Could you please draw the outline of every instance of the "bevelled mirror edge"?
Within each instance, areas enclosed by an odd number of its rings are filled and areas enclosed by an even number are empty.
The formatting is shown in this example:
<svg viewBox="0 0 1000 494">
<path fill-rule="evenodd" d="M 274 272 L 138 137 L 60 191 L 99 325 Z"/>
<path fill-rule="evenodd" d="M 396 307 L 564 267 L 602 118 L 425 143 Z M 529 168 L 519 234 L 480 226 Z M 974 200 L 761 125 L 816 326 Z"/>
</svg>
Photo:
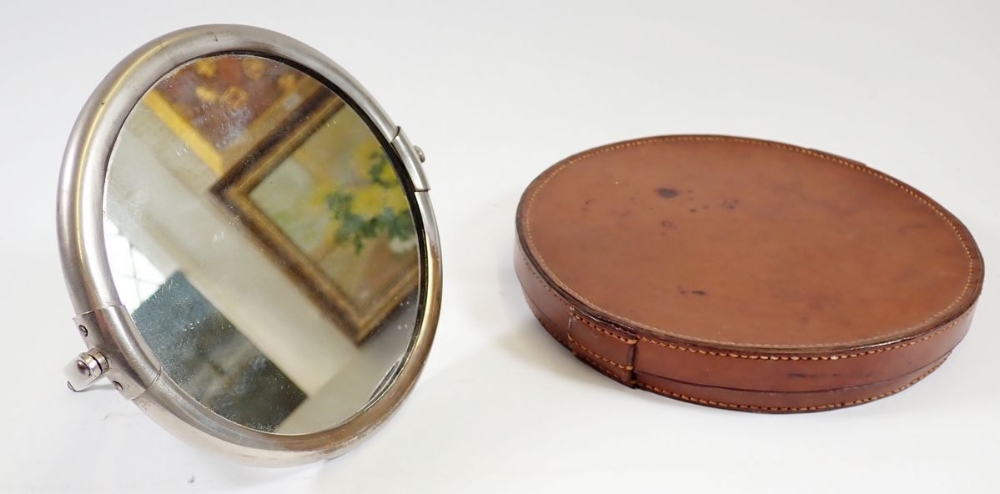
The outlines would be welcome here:
<svg viewBox="0 0 1000 494">
<path fill-rule="evenodd" d="M 186 441 L 244 463 L 267 465 L 298 464 L 336 456 L 377 428 L 394 411 L 413 386 L 427 356 L 437 324 L 441 294 L 440 249 L 436 225 L 421 167 L 421 156 L 366 91 L 341 68 L 314 49 L 283 35 L 253 27 L 216 25 L 182 29 L 147 43 L 118 64 L 97 88 L 81 112 L 66 148 L 59 184 L 57 208 L 59 244 L 66 283 L 76 315 L 75 326 L 90 350 L 99 349 L 106 351 L 103 376 L 118 384 L 119 390 L 169 431 Z M 420 306 L 418 322 L 406 352 L 392 380 L 374 402 L 337 427 L 316 433 L 287 436 L 251 430 L 224 420 L 191 399 L 169 379 L 162 379 L 159 364 L 139 337 L 131 318 L 121 305 L 111 279 L 103 239 L 103 198 L 109 158 L 123 123 L 144 93 L 163 75 L 187 61 L 225 51 L 251 53 L 294 63 L 336 90 L 366 118 L 387 151 L 394 153 L 397 174 L 404 184 L 417 223 L 420 252 Z"/>
</svg>

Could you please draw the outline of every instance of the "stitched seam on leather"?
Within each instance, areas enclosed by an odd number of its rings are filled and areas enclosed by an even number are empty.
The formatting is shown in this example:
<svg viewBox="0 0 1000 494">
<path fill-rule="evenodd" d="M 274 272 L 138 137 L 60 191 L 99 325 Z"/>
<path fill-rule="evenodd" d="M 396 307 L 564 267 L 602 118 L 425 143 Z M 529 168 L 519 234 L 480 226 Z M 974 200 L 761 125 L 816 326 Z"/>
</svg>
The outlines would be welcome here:
<svg viewBox="0 0 1000 494">
<path fill-rule="evenodd" d="M 576 313 L 572 313 L 572 317 L 577 320 L 590 327 L 606 335 L 622 342 L 628 345 L 633 345 L 637 344 L 637 339 L 627 339 L 620 336 L 614 334 L 582 318 L 578 315 Z M 566 307 L 569 307 L 568 303 Z"/>
<path fill-rule="evenodd" d="M 901 343 L 888 347 L 847 354 L 815 356 L 787 356 L 738 354 L 734 352 L 718 352 L 675 345 L 654 340 L 641 336 L 642 340 L 669 349 L 707 355 L 754 360 L 781 360 L 800 361 L 835 360 L 853 358 L 876 354 L 901 348 L 912 346 L 935 337 L 955 326 L 970 315 L 972 311 L 968 311 L 950 323 L 927 335 L 920 338 Z"/>
<path fill-rule="evenodd" d="M 843 343 L 847 345 L 865 343 L 890 338 L 907 333 L 923 326 L 946 313 L 963 299 L 968 291 L 974 278 L 975 260 L 970 248 L 957 227 L 946 214 L 937 207 L 917 194 L 913 189 L 882 173 L 847 160 L 804 148 L 780 143 L 725 136 L 661 136 L 602 147 L 583 154 L 563 163 L 541 182 L 529 198 L 524 217 L 528 244 L 534 250 L 530 211 L 538 194 L 552 178 L 571 165 L 596 155 L 651 143 L 675 141 L 680 142 L 735 142 L 752 145 L 776 148 L 799 153 L 841 165 L 858 172 L 866 173 L 899 189 L 930 209 L 947 223 L 959 241 L 969 261 L 968 268 L 968 276 L 961 292 L 948 306 L 921 322 L 903 329 L 869 338 L 860 339 Z M 588 305 L 595 307 L 617 318 L 651 331 L 658 331 L 679 338 L 687 338 L 682 335 L 661 329 L 655 329 L 639 322 L 611 312 L 593 303 L 561 282 L 541 257 L 537 256 L 538 261 L 561 287 Z M 812 348 L 827 346 L 826 344 L 783 344 L 767 346 L 775 348 Z M 697 338 L 699 342 L 737 346 L 752 346 L 748 344 Z"/>
<path fill-rule="evenodd" d="M 847 402 L 817 405 L 805 407 L 778 407 L 760 406 L 721 402 L 693 397 L 663 389 L 643 383 L 635 383 L 639 386 L 662 395 L 668 396 L 695 403 L 725 408 L 747 410 L 789 412 L 812 411 L 826 410 L 861 404 L 877 400 L 900 392 L 910 387 L 925 378 L 939 368 L 947 358 L 930 369 L 913 380 L 898 388 L 875 396 Z"/>
<path fill-rule="evenodd" d="M 593 324 L 581 318 L 571 309 L 571 314 L 574 318 L 595 330 L 628 345 L 636 345 L 638 340 L 632 339 L 625 339 Z M 578 341 L 573 339 L 567 327 L 566 338 L 582 348 L 592 355 L 615 365 L 625 370 L 633 370 L 634 366 L 623 367 L 622 365 L 605 358 L 594 352 Z M 543 328 L 552 336 L 558 340 L 559 338 L 556 333 L 549 329 L 545 323 L 537 314 L 536 319 L 540 322 Z M 529 300 L 528 304 L 536 308 L 538 312 L 544 313 L 541 308 Z M 541 281 L 537 274 L 532 268 L 528 265 L 533 275 Z M 568 307 L 570 307 L 557 297 L 557 301 Z M 545 317 L 550 320 L 550 324 L 554 324 L 547 315 Z M 543 282 L 542 286 L 550 290 Z"/>
<path fill-rule="evenodd" d="M 624 365 L 611 360 L 596 353 L 578 341 L 568 334 L 567 336 L 570 343 L 574 344 L 584 351 L 590 355 L 599 359 L 607 363 L 615 366 L 623 370 L 628 371 L 632 371 L 635 367 L 631 365 Z"/>
<path fill-rule="evenodd" d="M 746 354 L 735 352 L 721 352 L 699 349 L 657 341 L 644 336 L 640 336 L 641 340 L 663 347 L 675 350 L 714 356 L 755 360 L 806 361 L 835 360 L 867 356 L 907 347 L 920 343 L 938 336 L 972 315 L 971 308 L 955 320 L 920 338 L 882 348 L 855 353 L 813 356 Z M 544 289 L 560 303 L 571 309 L 575 309 L 545 283 L 524 255 L 522 253 L 522 258 L 535 278 L 539 281 Z M 624 340 L 573 314 L 573 317 L 595 329 L 627 343 L 634 340 Z"/>
<path fill-rule="evenodd" d="M 622 382 L 622 378 L 628 381 L 622 383 L 632 386 L 637 384 L 630 373 L 629 377 L 624 377 L 616 375 L 596 362 L 585 356 L 576 352 L 571 349 L 571 351 L 575 357 L 584 361 L 594 369 L 604 374 L 615 381 Z"/>
<path fill-rule="evenodd" d="M 570 313 L 573 318 L 599 332 L 624 343 L 628 345 L 636 345 L 637 339 L 627 339 L 606 330 L 582 318 L 576 313 L 576 309 L 565 301 L 550 287 L 546 284 L 523 254 L 521 256 L 532 275 L 540 282 L 541 286 L 561 304 L 570 309 Z"/>
<path fill-rule="evenodd" d="M 573 355 L 586 361 L 595 369 L 599 370 L 612 379 L 618 380 L 619 377 L 605 370 L 603 366 L 584 356 L 577 353 L 569 343 L 574 343 L 588 353 L 623 370 L 628 371 L 630 376 L 635 367 L 631 365 L 625 366 L 596 354 L 584 345 L 577 341 L 567 332 L 565 345 Z M 551 322 L 547 324 L 543 319 L 536 314 L 535 317 L 544 330 L 558 342 L 563 344 L 563 340 L 552 330 L 548 328 Z M 629 376 L 630 383 L 634 381 Z M 601 328 L 594 328 L 599 330 Z"/>
</svg>

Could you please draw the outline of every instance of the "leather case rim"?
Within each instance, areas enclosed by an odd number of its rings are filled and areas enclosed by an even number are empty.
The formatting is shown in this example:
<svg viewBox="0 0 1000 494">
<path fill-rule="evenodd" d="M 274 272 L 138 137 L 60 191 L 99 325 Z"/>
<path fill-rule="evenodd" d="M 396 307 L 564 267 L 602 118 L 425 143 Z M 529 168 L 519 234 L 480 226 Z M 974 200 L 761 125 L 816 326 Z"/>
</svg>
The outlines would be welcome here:
<svg viewBox="0 0 1000 494">
<path fill-rule="evenodd" d="M 663 136 L 612 144 L 576 154 L 554 165 L 529 185 L 521 199 L 516 218 L 517 236 L 516 271 L 532 312 L 547 331 L 582 361 L 620 383 L 677 399 L 722 408 L 761 412 L 782 413 L 827 410 L 864 403 L 900 392 L 936 370 L 967 333 L 982 286 L 984 274 L 982 256 L 972 236 L 960 221 L 930 198 L 906 184 L 862 164 L 827 153 L 770 141 L 721 136 Z M 679 335 L 664 334 L 605 313 L 577 297 L 546 273 L 524 236 L 525 205 L 533 190 L 557 169 L 591 154 L 623 146 L 663 139 L 735 140 L 782 147 L 839 161 L 855 169 L 894 184 L 947 219 L 963 243 L 970 260 L 970 272 L 966 288 L 953 305 L 941 312 L 939 318 L 904 333 L 873 340 L 821 347 L 777 347 L 734 345 L 685 339 Z M 749 372 L 760 378 L 758 389 L 733 388 L 727 384 L 727 376 Z M 685 377 L 685 368 L 708 368 L 713 379 L 694 379 Z M 886 365 L 892 355 L 894 365 Z"/>
</svg>

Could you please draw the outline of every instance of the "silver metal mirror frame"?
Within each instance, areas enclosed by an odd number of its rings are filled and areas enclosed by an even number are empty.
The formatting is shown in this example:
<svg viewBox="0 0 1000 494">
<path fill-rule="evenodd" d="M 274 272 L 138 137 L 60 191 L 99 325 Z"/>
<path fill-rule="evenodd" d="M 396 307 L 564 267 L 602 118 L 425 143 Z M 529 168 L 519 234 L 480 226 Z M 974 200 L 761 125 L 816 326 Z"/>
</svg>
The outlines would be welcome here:
<svg viewBox="0 0 1000 494">
<path fill-rule="evenodd" d="M 414 385 L 428 355 L 438 320 L 441 295 L 441 259 L 438 233 L 428 194 L 429 188 L 421 169 L 422 153 L 413 147 L 365 89 L 339 66 L 314 49 L 281 34 L 248 26 L 210 25 L 179 30 L 147 43 L 118 64 L 105 78 L 82 109 L 67 145 L 60 176 L 57 212 L 59 241 L 64 274 L 76 315 L 76 325 L 89 350 L 70 364 L 69 373 L 79 371 L 88 384 L 98 377 L 108 377 L 115 387 L 166 429 L 187 442 L 244 463 L 274 466 L 301 464 L 338 456 L 376 430 L 397 408 Z M 110 274 L 103 232 L 103 197 L 109 161 L 120 131 L 131 110 L 160 78 L 184 63 L 202 56 L 230 52 L 250 53 L 280 60 L 303 69 L 355 104 L 398 158 L 396 165 L 405 190 L 412 190 L 411 208 L 415 208 L 421 259 L 421 312 L 408 349 L 390 382 L 367 407 L 334 429 L 303 435 L 281 435 L 252 430 L 225 419 L 195 401 L 161 370 L 160 363 L 141 339 L 130 315 L 121 304 Z"/>
</svg>

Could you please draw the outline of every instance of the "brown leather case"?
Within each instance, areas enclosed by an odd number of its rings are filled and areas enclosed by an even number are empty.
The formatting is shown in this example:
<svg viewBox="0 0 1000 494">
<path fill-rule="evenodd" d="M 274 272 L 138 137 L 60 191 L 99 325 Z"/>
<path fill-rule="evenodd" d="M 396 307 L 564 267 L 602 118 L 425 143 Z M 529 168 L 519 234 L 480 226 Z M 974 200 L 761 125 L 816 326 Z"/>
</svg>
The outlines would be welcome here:
<svg viewBox="0 0 1000 494">
<path fill-rule="evenodd" d="M 937 203 L 908 185 L 859 163 L 826 153 L 774 142 L 723 136 L 664 136 L 612 144 L 575 155 L 546 170 L 526 190 L 518 207 L 516 269 L 531 310 L 549 333 L 584 362 L 618 382 L 682 400 L 729 409 L 776 413 L 826 410 L 869 402 L 898 392 L 919 381 L 940 366 L 968 331 L 984 275 L 982 256 L 966 227 Z"/>
</svg>

